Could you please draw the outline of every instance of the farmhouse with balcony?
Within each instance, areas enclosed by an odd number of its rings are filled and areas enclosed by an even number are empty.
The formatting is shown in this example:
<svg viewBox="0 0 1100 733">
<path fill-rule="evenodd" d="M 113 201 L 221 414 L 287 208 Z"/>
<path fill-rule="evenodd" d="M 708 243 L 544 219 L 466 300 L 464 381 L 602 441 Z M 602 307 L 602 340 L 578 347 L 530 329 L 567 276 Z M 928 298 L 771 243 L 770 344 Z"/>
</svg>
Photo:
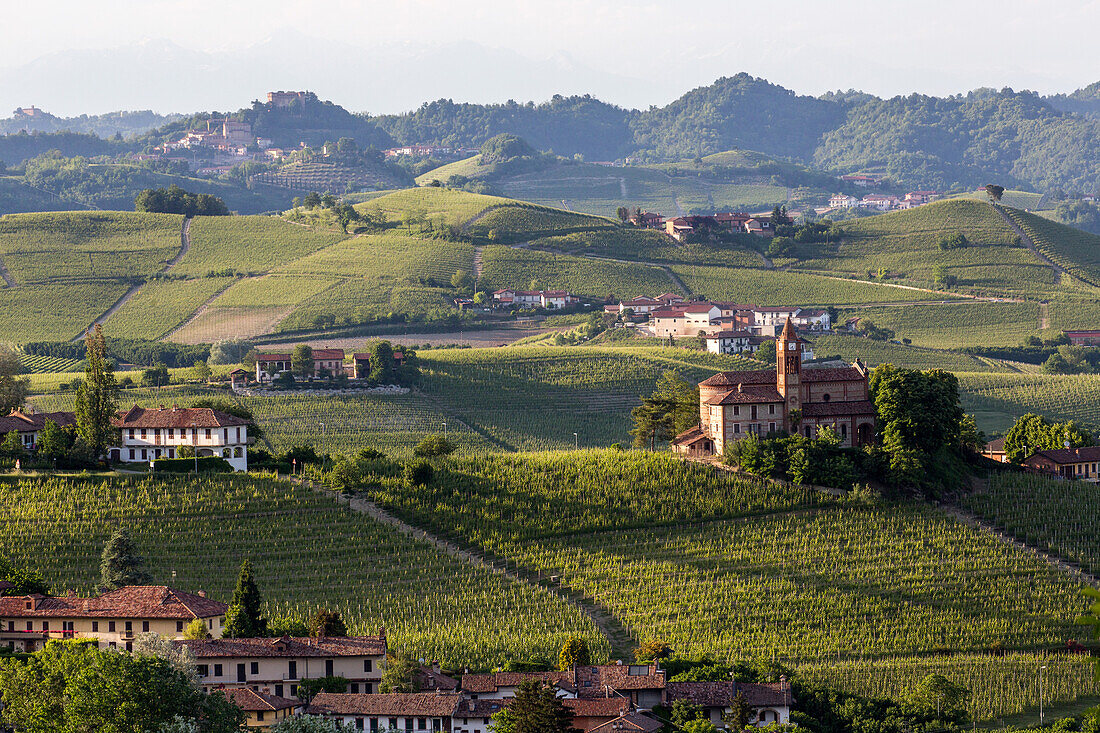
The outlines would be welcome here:
<svg viewBox="0 0 1100 733">
<path fill-rule="evenodd" d="M 247 471 L 249 421 L 211 408 L 143 408 L 136 405 L 112 420 L 112 425 L 119 430 L 121 437 L 120 446 L 108 448 L 108 457 L 113 462 L 146 462 L 160 458 L 177 458 L 179 449 L 187 446 L 199 457 L 222 457 L 237 471 Z"/>
<path fill-rule="evenodd" d="M 337 637 L 303 637 L 210 639 L 176 641 L 178 645 L 187 647 L 196 659 L 201 685 L 205 691 L 222 688 L 247 687 L 275 697 L 296 697 L 301 680 L 338 676 L 348 680 L 348 693 L 373 693 L 380 682 L 387 651 L 386 633 L 382 630 L 378 636 Z"/>
<path fill-rule="evenodd" d="M 528 291 L 509 289 L 501 289 L 493 293 L 494 303 L 503 307 L 516 306 L 521 307 L 551 309 L 559 309 L 580 302 L 579 298 L 567 291 L 557 290 L 550 290 Z"/>
<path fill-rule="evenodd" d="M 688 303 L 679 303 L 650 310 L 650 330 L 655 336 L 667 339 L 695 336 L 719 328 L 722 311 L 717 305 L 702 300 Z"/>
<path fill-rule="evenodd" d="M 207 598 L 204 592 L 193 594 L 162 586 L 130 586 L 89 598 L 72 595 L 55 598 L 38 595 L 0 597 L 0 627 L 10 633 L 25 633 L 29 636 L 36 635 L 43 640 L 81 638 L 96 639 L 98 646 L 131 648 L 134 637 L 139 633 L 153 632 L 170 639 L 181 639 L 187 625 L 196 619 L 202 620 L 212 634 L 220 634 L 224 625 L 224 617 L 228 608 L 226 604 Z"/>
<path fill-rule="evenodd" d="M 5 436 L 13 431 L 19 434 L 20 442 L 25 450 L 32 451 L 38 446 L 38 435 L 47 421 L 52 422 L 61 427 L 74 426 L 76 422 L 75 414 L 71 412 L 36 413 L 31 410 L 13 410 L 7 417 L 0 417 L 0 436 Z"/>
<path fill-rule="evenodd" d="M 1079 447 L 1037 451 L 1022 462 L 1024 466 L 1040 473 L 1052 474 L 1058 478 L 1083 480 L 1093 483 L 1100 482 L 1100 476 L 1097 472 L 1100 461 L 1100 446 Z"/>
<path fill-rule="evenodd" d="M 750 436 L 762 436 L 777 430 L 802 433 L 811 438 L 822 425 L 835 429 L 844 446 L 861 446 L 873 441 L 876 413 L 869 398 L 868 369 L 857 360 L 852 366 L 837 368 L 803 368 L 804 341 L 798 337 L 789 319 L 776 342 L 777 362 L 775 370 L 735 371 L 718 373 L 699 384 L 701 424 L 676 437 L 671 444 L 676 452 L 694 456 L 722 454 L 728 443 Z"/>
<path fill-rule="evenodd" d="M 752 353 L 756 351 L 762 339 L 747 330 L 721 330 L 704 335 L 707 351 L 719 354 L 735 354 Z"/>
<path fill-rule="evenodd" d="M 859 203 L 859 199 L 854 196 L 846 194 L 835 194 L 829 198 L 829 208 L 853 208 L 857 207 Z"/>
<path fill-rule="evenodd" d="M 246 714 L 245 729 L 266 729 L 283 719 L 297 715 L 306 706 L 299 700 L 279 697 L 262 693 L 247 687 L 229 688 L 220 690 L 228 699 Z"/>
<path fill-rule="evenodd" d="M 292 353 L 264 353 L 256 355 L 255 374 L 256 381 L 261 383 L 272 381 L 280 375 L 292 371 Z M 317 378 L 323 378 L 344 375 L 344 364 L 345 353 L 343 349 L 313 349 L 312 353 L 313 363 L 312 377 Z"/>
</svg>

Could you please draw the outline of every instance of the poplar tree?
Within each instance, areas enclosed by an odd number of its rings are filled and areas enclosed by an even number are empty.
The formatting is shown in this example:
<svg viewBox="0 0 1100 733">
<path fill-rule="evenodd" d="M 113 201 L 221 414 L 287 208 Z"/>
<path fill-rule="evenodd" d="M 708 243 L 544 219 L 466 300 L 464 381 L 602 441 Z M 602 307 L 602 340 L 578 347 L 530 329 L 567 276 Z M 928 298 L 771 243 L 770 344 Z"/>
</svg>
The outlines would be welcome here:
<svg viewBox="0 0 1100 733">
<path fill-rule="evenodd" d="M 99 457 L 110 442 L 114 432 L 111 422 L 118 410 L 119 388 L 115 380 L 112 366 L 106 356 L 106 344 L 101 325 L 97 325 L 85 337 L 87 365 L 84 378 L 77 391 L 75 409 L 78 435 L 92 451 L 94 456 Z"/>
</svg>

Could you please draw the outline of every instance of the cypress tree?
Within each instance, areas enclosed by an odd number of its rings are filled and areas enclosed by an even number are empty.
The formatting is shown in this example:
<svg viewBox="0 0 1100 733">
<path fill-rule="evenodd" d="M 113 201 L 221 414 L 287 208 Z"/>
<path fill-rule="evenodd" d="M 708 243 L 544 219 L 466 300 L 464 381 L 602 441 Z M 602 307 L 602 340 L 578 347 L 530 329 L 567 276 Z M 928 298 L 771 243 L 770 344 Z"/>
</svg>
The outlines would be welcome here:
<svg viewBox="0 0 1100 733">
<path fill-rule="evenodd" d="M 124 528 L 117 528 L 104 548 L 101 558 L 101 590 L 105 592 L 128 586 L 150 584 L 151 578 L 143 569 L 144 559 L 136 553 L 136 547 L 128 530 Z"/>
<path fill-rule="evenodd" d="M 101 325 L 97 325 L 85 337 L 87 365 L 84 378 L 77 390 L 75 410 L 78 434 L 98 459 L 113 436 L 114 430 L 110 422 L 118 410 L 119 388 L 115 380 L 112 366 L 106 356 L 106 344 Z"/>
<path fill-rule="evenodd" d="M 549 686 L 537 680 L 526 680 L 518 686 L 514 700 L 509 708 L 514 719 L 514 733 L 578 733 L 572 726 L 572 714 L 557 697 Z"/>
<path fill-rule="evenodd" d="M 223 638 L 263 637 L 267 635 L 267 621 L 261 615 L 262 599 L 254 578 L 250 559 L 246 558 L 241 566 L 237 582 L 226 617 Z"/>
</svg>

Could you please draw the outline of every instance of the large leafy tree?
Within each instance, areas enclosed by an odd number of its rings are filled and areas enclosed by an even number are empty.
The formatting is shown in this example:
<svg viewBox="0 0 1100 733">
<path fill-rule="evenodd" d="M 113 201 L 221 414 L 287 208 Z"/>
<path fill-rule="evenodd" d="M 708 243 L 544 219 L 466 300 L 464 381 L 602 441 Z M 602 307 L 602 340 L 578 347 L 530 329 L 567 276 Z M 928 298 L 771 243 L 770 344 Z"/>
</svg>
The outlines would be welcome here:
<svg viewBox="0 0 1100 733">
<path fill-rule="evenodd" d="M 569 670 L 579 666 L 585 666 L 591 664 L 591 656 L 589 647 L 587 641 L 582 638 L 573 636 L 566 640 L 561 649 L 559 655 L 558 666 L 560 670 Z"/>
<path fill-rule="evenodd" d="M 572 714 L 556 696 L 552 688 L 539 680 L 527 680 L 520 684 L 510 707 L 514 721 L 513 733 L 577 733 L 572 726 Z"/>
<path fill-rule="evenodd" d="M 125 528 L 117 528 L 106 544 L 102 553 L 100 570 L 101 574 L 100 588 L 105 592 L 128 586 L 149 584 L 151 578 L 144 570 L 144 559 L 137 553 L 136 546 L 129 531 Z"/>
<path fill-rule="evenodd" d="M 224 638 L 262 637 L 267 635 L 267 623 L 261 612 L 262 598 L 254 578 L 251 560 L 247 558 L 242 562 L 237 582 L 226 617 L 226 621 L 223 633 Z"/>
<path fill-rule="evenodd" d="M 1021 462 L 1037 451 L 1063 448 L 1068 443 L 1071 448 L 1093 445 L 1092 435 L 1074 422 L 1068 421 L 1063 423 L 1051 422 L 1044 417 L 1033 413 L 1028 413 L 1018 418 L 1004 439 L 1006 455 L 1010 461 L 1017 463 Z"/>
<path fill-rule="evenodd" d="M 654 391 L 647 397 L 642 397 L 642 403 L 631 411 L 635 426 L 631 431 L 636 446 L 641 447 L 649 443 L 653 448 L 657 440 L 668 440 L 699 423 L 699 404 L 698 389 L 682 378 L 678 372 L 669 369 L 663 373 L 656 383 Z"/>
<path fill-rule="evenodd" d="M 29 571 L 14 567 L 6 557 L 0 557 L 0 580 L 6 581 L 12 584 L 11 588 L 1 592 L 0 595 L 27 595 L 36 593 L 45 595 L 49 595 L 49 587 L 40 573 L 36 571 Z"/>
<path fill-rule="evenodd" d="M 313 351 L 311 347 L 305 344 L 301 344 L 296 346 L 292 353 L 291 361 L 291 365 L 293 373 L 302 377 L 307 377 L 313 374 L 314 368 L 314 362 Z"/>
<path fill-rule="evenodd" d="M 419 689 L 416 679 L 416 674 L 418 667 L 418 662 L 408 655 L 401 654 L 389 656 L 381 680 L 379 690 L 383 693 L 404 693 L 415 692 Z"/>
<path fill-rule="evenodd" d="M 347 637 L 348 629 L 339 612 L 321 607 L 313 616 L 310 621 L 310 635 L 317 637 Z"/>
<path fill-rule="evenodd" d="M 115 435 L 111 422 L 118 410 L 119 388 L 114 377 L 113 368 L 106 355 L 106 343 L 101 326 L 97 324 L 93 331 L 89 332 L 85 339 L 87 364 L 84 378 L 77 390 L 75 410 L 78 434 L 96 457 L 100 455 Z"/>
</svg>

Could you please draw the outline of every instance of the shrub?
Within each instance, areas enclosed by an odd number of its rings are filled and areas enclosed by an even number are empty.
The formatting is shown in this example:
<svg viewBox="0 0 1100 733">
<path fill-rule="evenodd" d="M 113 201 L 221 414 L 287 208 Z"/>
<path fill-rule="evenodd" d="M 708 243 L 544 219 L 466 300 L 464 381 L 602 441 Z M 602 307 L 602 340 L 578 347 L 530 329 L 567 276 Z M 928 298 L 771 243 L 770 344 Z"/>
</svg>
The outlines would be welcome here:
<svg viewBox="0 0 1100 733">
<path fill-rule="evenodd" d="M 417 459 L 406 464 L 402 473 L 403 478 L 408 485 L 413 486 L 420 486 L 425 485 L 431 482 L 434 476 L 434 468 L 427 460 L 421 459 Z"/>
</svg>

